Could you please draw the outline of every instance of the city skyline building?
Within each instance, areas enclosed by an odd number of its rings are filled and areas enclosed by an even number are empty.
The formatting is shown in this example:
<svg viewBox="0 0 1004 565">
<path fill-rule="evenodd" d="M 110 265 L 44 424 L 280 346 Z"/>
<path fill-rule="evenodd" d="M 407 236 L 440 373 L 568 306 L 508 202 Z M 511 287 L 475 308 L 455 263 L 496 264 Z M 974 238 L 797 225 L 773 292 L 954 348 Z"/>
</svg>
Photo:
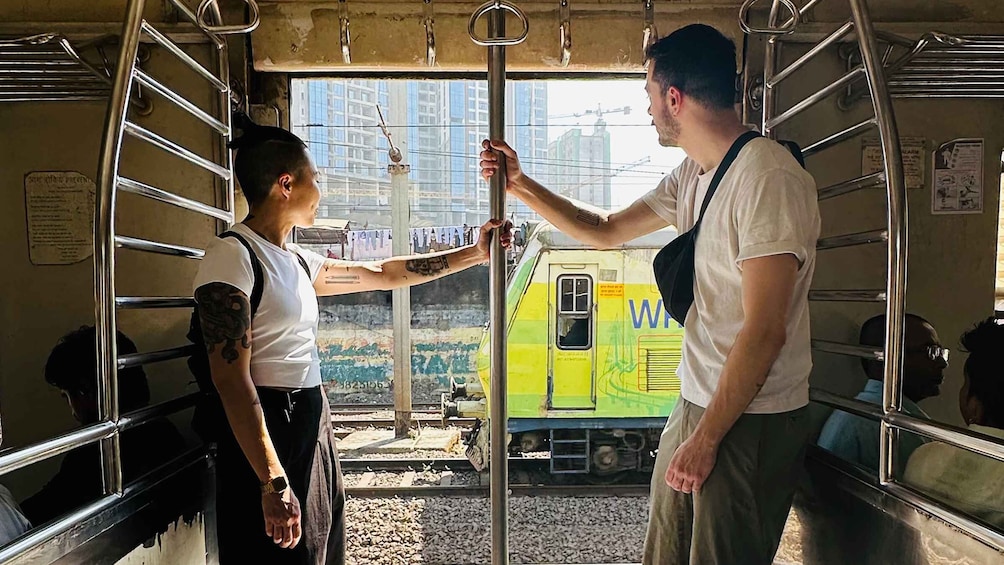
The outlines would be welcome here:
<svg viewBox="0 0 1004 565">
<path fill-rule="evenodd" d="M 489 219 L 489 186 L 480 177 L 478 163 L 482 140 L 488 136 L 488 93 L 486 81 L 454 80 L 293 79 L 291 93 L 291 130 L 308 142 L 308 148 L 321 174 L 322 199 L 317 217 L 350 220 L 355 226 L 385 227 L 390 225 L 390 176 L 388 172 L 387 141 L 378 126 L 377 104 L 382 110 L 389 130 L 411 170 L 409 175 L 412 226 L 453 225 L 477 225 Z M 512 81 L 506 85 L 506 139 L 519 154 L 525 173 L 549 185 L 559 182 L 563 187 L 585 183 L 579 193 L 597 194 L 609 205 L 610 183 L 588 177 L 610 163 L 609 136 L 586 135 L 574 142 L 569 131 L 558 142 L 548 143 L 548 85 L 542 81 Z M 518 222 L 540 219 L 527 206 L 509 197 L 506 211 Z M 573 171 L 576 162 L 589 159 L 590 171 Z M 559 168 L 551 151 L 554 144 L 563 151 Z"/>
</svg>

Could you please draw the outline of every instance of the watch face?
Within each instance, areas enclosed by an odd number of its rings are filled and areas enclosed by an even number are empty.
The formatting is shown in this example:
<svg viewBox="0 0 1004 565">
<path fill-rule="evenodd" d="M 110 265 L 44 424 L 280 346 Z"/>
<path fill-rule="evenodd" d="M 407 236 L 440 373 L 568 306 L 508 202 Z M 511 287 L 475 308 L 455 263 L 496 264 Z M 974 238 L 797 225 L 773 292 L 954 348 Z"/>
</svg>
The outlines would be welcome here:
<svg viewBox="0 0 1004 565">
<path fill-rule="evenodd" d="M 287 482 L 285 477 L 277 477 L 271 480 L 271 484 L 273 491 L 277 493 L 284 491 L 288 486 Z"/>
</svg>

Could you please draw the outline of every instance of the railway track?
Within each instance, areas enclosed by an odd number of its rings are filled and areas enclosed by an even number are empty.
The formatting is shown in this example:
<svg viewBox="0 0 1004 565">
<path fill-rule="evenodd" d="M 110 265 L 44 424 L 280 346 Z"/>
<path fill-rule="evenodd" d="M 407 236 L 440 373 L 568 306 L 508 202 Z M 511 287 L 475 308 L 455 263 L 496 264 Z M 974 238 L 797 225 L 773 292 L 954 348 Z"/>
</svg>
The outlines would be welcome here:
<svg viewBox="0 0 1004 565">
<path fill-rule="evenodd" d="M 329 404 L 330 411 L 334 414 L 350 414 L 367 413 L 385 411 L 392 411 L 396 408 L 393 404 Z M 418 403 L 412 405 L 412 412 L 436 412 L 440 410 L 441 406 L 437 403 Z"/>
<path fill-rule="evenodd" d="M 477 473 L 469 460 L 461 458 L 440 458 L 436 459 L 342 459 L 340 463 L 343 471 L 357 479 L 352 486 L 346 487 L 346 495 L 361 498 L 398 497 L 484 497 L 489 495 L 489 485 L 470 481 L 469 477 Z M 509 460 L 510 473 L 526 482 L 510 483 L 509 488 L 510 496 L 567 496 L 574 497 L 597 496 L 648 496 L 649 483 L 604 484 L 542 484 L 531 478 L 535 476 L 534 472 L 547 472 L 550 458 L 513 458 Z M 438 484 L 429 484 L 426 473 L 436 473 Z M 415 484 L 417 480 L 425 484 Z"/>
<path fill-rule="evenodd" d="M 488 485 L 444 485 L 414 485 L 378 486 L 360 485 L 345 488 L 347 496 L 359 498 L 406 497 L 487 497 L 491 493 Z M 515 497 L 534 496 L 562 497 L 648 496 L 649 484 L 601 485 L 545 485 L 509 484 L 509 496 Z"/>
<path fill-rule="evenodd" d="M 402 459 L 348 458 L 339 460 L 343 472 L 354 471 L 397 471 L 420 470 L 445 471 L 476 472 L 469 459 L 456 457 L 425 459 Z M 529 469 L 547 468 L 550 458 L 509 458 L 510 468 Z"/>
<path fill-rule="evenodd" d="M 395 423 L 393 418 L 361 418 L 347 417 L 340 415 L 334 415 L 332 418 L 332 425 L 336 427 L 356 428 L 363 427 L 393 427 Z M 459 426 L 472 425 L 476 420 L 472 418 L 452 418 L 444 422 L 440 416 L 436 416 L 413 413 L 411 419 L 413 424 L 417 424 L 424 427 L 434 427 Z"/>
</svg>

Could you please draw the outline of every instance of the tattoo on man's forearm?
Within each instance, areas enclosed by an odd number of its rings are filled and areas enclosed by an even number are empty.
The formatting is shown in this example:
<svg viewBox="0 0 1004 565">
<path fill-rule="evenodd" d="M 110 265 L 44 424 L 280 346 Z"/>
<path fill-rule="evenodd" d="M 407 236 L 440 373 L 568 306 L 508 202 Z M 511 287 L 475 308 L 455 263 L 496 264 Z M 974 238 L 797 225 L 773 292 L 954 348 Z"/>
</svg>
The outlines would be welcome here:
<svg viewBox="0 0 1004 565">
<path fill-rule="evenodd" d="M 205 285 L 196 290 L 195 297 L 199 307 L 199 313 L 205 345 L 209 353 L 213 353 L 217 347 L 221 348 L 221 355 L 229 363 L 235 362 L 239 357 L 240 349 L 251 349 L 251 342 L 248 332 L 251 322 L 251 309 L 247 297 L 236 288 L 228 284 L 216 282 Z"/>
<path fill-rule="evenodd" d="M 434 276 L 450 268 L 446 256 L 436 256 L 433 257 L 410 259 L 406 261 L 405 266 L 407 271 L 416 273 L 423 276 Z"/>
<path fill-rule="evenodd" d="M 595 227 L 600 225 L 601 221 L 601 216 L 593 212 L 587 210 L 583 210 L 579 209 L 576 218 L 577 220 L 584 223 Z"/>
<path fill-rule="evenodd" d="M 325 284 L 361 284 L 361 277 L 357 275 L 343 275 L 335 275 L 325 276 Z"/>
</svg>

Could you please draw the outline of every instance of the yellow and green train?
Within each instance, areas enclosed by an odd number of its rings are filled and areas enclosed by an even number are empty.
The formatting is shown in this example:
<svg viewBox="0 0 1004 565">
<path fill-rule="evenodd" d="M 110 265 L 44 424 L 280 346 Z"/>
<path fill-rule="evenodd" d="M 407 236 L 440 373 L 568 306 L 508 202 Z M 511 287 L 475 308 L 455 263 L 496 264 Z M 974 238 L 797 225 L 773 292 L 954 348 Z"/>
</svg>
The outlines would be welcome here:
<svg viewBox="0 0 1004 565">
<path fill-rule="evenodd" d="M 660 231 L 607 251 L 589 248 L 544 223 L 534 228 L 510 275 L 507 289 L 508 354 L 507 359 L 507 399 L 510 454 L 551 451 L 551 472 L 605 474 L 649 467 L 663 426 L 679 396 L 679 381 L 675 373 L 680 360 L 683 328 L 665 312 L 652 272 L 652 260 L 660 248 L 677 235 L 673 230 Z M 443 400 L 444 416 L 474 416 L 479 422 L 466 437 L 468 456 L 478 468 L 486 465 L 488 452 L 487 401 L 484 391 L 489 389 L 489 345 L 486 332 L 477 356 L 480 382 L 455 383 Z"/>
</svg>

